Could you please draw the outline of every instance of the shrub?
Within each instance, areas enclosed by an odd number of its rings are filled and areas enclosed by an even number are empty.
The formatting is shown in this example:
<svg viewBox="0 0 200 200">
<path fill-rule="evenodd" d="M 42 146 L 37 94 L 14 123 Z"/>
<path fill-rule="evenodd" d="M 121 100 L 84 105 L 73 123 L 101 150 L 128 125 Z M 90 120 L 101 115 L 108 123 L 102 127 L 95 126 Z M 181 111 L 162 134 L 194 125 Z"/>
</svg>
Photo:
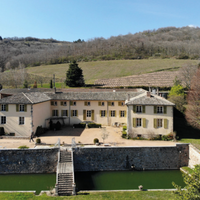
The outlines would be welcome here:
<svg viewBox="0 0 200 200">
<path fill-rule="evenodd" d="M 57 123 L 55 125 L 56 130 L 60 130 L 61 128 L 61 124 L 58 120 Z"/>
<path fill-rule="evenodd" d="M 101 128 L 101 124 L 89 123 L 88 126 L 88 128 Z"/>
<path fill-rule="evenodd" d="M 0 127 L 0 135 L 5 135 L 4 127 Z"/>
<path fill-rule="evenodd" d="M 11 132 L 10 135 L 11 136 L 15 136 L 15 133 Z"/>
<path fill-rule="evenodd" d="M 43 126 L 38 126 L 36 130 L 36 131 L 35 135 L 38 136 L 42 135 L 45 131 L 46 130 L 41 127 Z"/>
<path fill-rule="evenodd" d="M 127 126 L 123 126 L 123 131 L 127 130 Z"/>
<path fill-rule="evenodd" d="M 39 138 L 37 138 L 36 141 L 36 143 L 40 144 L 41 143 L 41 139 Z"/>
<path fill-rule="evenodd" d="M 97 138 L 94 139 L 94 144 L 99 143 L 99 139 Z"/>
<path fill-rule="evenodd" d="M 19 146 L 18 149 L 27 149 L 30 148 L 25 145 L 21 146 Z"/>
<path fill-rule="evenodd" d="M 80 123 L 78 124 L 74 124 L 73 127 L 76 128 L 85 128 L 86 126 L 86 124 L 84 123 Z"/>
</svg>

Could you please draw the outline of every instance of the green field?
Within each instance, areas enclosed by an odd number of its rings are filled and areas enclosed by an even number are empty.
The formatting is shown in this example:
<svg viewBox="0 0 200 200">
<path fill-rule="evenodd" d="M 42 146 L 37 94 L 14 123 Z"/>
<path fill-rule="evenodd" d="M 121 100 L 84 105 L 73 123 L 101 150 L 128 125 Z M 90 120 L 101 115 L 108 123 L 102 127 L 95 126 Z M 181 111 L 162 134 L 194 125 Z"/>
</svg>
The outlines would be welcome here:
<svg viewBox="0 0 200 200">
<path fill-rule="evenodd" d="M 129 200 L 127 199 L 134 200 L 174 200 L 175 198 L 174 194 L 170 191 L 141 191 L 143 192 L 140 191 L 136 192 L 115 192 L 89 193 L 80 193 L 76 196 L 56 197 L 46 196 L 48 195 L 44 194 L 40 196 L 35 196 L 34 194 L 30 193 L 0 193 L 0 199 L 9 200 L 48 200 L 46 199 L 55 200 L 60 200 L 58 199 L 67 200 L 106 200 L 104 199 L 112 200 Z"/>
<path fill-rule="evenodd" d="M 136 75 L 167 70 L 165 71 L 177 70 L 181 67 L 186 64 L 197 64 L 200 62 L 197 60 L 187 60 L 167 59 L 145 59 L 141 60 L 120 60 L 104 61 L 82 62 L 78 63 L 82 69 L 86 84 L 93 84 L 95 80 L 100 79 L 104 79 L 122 77 L 133 75 Z M 69 64 L 59 64 L 55 65 L 44 65 L 36 67 L 31 67 L 27 68 L 27 73 L 33 74 L 41 76 L 50 77 L 54 74 L 56 75 L 56 78 L 60 78 L 64 81 L 66 77 L 66 71 L 68 70 Z"/>
</svg>

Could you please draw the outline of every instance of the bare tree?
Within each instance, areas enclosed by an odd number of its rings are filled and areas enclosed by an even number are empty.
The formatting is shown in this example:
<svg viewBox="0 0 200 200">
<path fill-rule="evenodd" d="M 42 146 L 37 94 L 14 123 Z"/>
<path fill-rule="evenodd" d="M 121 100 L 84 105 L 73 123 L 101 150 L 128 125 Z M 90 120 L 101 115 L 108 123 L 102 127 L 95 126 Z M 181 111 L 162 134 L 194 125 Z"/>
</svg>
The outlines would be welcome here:
<svg viewBox="0 0 200 200">
<path fill-rule="evenodd" d="M 200 69 L 198 69 L 196 74 L 192 80 L 191 83 L 191 88 L 188 94 L 187 99 L 188 104 L 186 108 L 186 118 L 189 123 L 190 124 L 195 127 L 199 129 L 200 129 L 200 86 L 199 82 L 200 78 Z"/>
<path fill-rule="evenodd" d="M 196 65 L 192 65 L 186 64 L 188 65 L 184 65 L 181 69 L 180 67 L 180 75 L 179 79 L 184 87 L 188 88 L 189 89 L 190 89 L 191 81 L 192 78 L 195 74 L 197 70 L 197 66 Z"/>
<path fill-rule="evenodd" d="M 101 136 L 103 140 L 103 144 L 106 138 L 107 139 L 109 135 L 109 131 L 108 133 L 105 127 L 102 127 L 101 131 L 101 133 L 102 131 Z"/>
</svg>

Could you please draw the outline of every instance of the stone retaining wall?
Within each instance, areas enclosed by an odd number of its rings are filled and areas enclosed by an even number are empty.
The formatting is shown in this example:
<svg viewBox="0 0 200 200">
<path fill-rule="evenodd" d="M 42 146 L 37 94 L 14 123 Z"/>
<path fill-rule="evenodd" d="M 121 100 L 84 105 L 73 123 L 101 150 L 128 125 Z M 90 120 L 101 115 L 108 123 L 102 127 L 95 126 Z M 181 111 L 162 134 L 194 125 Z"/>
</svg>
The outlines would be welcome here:
<svg viewBox="0 0 200 200">
<path fill-rule="evenodd" d="M 100 147 L 92 148 L 94 147 L 79 148 L 74 150 L 74 165 L 75 171 L 101 171 L 106 170 L 104 171 L 115 170 L 130 170 L 132 165 L 134 165 L 136 170 L 151 170 L 178 169 L 183 166 L 188 166 L 189 158 L 189 144 L 177 144 L 176 146 L 164 147 Z"/>
<path fill-rule="evenodd" d="M 18 149 L 1 149 L 0 152 L 0 174 L 6 174 L 17 173 L 15 174 L 22 173 L 55 173 L 56 171 L 57 164 L 58 158 L 58 148 L 52 148 L 48 149 L 26 149 L 22 150 Z"/>
<path fill-rule="evenodd" d="M 195 165 L 200 164 L 200 152 L 197 148 L 190 144 L 189 147 L 189 167 L 194 168 Z"/>
</svg>

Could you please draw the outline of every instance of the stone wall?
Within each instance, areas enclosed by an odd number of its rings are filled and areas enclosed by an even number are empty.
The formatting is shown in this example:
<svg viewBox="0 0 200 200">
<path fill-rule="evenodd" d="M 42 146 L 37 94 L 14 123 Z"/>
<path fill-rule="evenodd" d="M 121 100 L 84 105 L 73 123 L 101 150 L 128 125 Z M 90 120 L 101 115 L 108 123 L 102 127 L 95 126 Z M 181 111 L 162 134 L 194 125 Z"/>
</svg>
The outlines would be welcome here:
<svg viewBox="0 0 200 200">
<path fill-rule="evenodd" d="M 75 171 L 101 171 L 106 170 L 104 171 L 115 170 L 130 170 L 132 165 L 134 165 L 136 170 L 150 170 L 173 169 L 178 169 L 183 166 L 188 166 L 189 158 L 189 144 L 177 144 L 176 146 L 162 147 L 107 147 L 85 148 L 85 147 L 74 150 L 74 165 Z"/>
<path fill-rule="evenodd" d="M 195 165 L 200 164 L 200 151 L 192 145 L 190 143 L 189 148 L 189 167 L 194 168 Z"/>
<path fill-rule="evenodd" d="M 26 149 L 22 150 L 18 149 L 13 150 L 9 149 L 1 149 L 0 152 L 0 174 L 23 173 L 55 173 L 56 171 L 57 164 L 58 158 L 58 148 L 52 148 L 50 149 Z"/>
</svg>

